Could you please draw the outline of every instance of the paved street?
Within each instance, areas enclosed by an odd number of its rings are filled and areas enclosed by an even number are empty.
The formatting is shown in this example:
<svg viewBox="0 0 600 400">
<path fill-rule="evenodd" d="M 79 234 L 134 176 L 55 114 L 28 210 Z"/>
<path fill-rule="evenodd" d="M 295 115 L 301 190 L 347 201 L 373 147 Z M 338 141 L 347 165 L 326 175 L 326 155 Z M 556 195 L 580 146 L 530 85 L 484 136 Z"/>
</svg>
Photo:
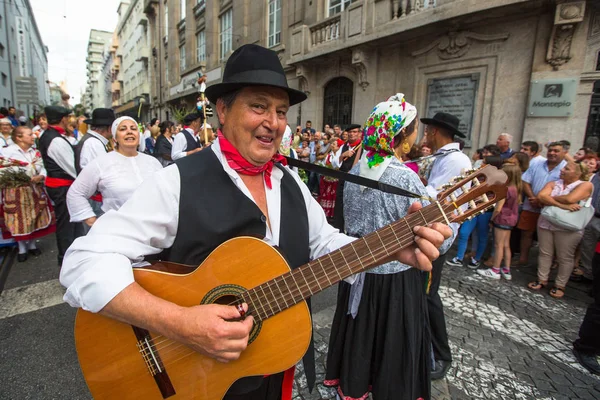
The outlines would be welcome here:
<svg viewBox="0 0 600 400">
<path fill-rule="evenodd" d="M 544 293 L 531 293 L 524 286 L 535 274 L 535 268 L 514 269 L 512 282 L 487 280 L 464 268 L 446 267 L 441 293 L 445 304 L 454 362 L 446 380 L 434 383 L 434 399 L 600 399 L 600 379 L 589 374 L 578 365 L 570 351 L 570 344 L 575 338 L 589 298 L 586 293 L 590 286 L 583 284 L 569 284 L 564 300 L 556 300 Z M 0 368 L 3 372 L 0 399 L 85 399 L 91 398 L 80 373 L 73 345 L 73 322 L 75 311 L 61 301 L 62 289 L 57 281 L 58 271 L 54 249 L 54 237 L 41 240 L 40 247 L 45 251 L 42 256 L 13 266 L 0 300 Z M 329 325 L 334 311 L 335 289 L 330 289 L 314 299 L 314 317 L 319 379 L 323 376 Z M 330 399 L 335 395 L 320 385 L 312 394 L 308 393 L 301 368 L 298 368 L 294 399 Z"/>
</svg>

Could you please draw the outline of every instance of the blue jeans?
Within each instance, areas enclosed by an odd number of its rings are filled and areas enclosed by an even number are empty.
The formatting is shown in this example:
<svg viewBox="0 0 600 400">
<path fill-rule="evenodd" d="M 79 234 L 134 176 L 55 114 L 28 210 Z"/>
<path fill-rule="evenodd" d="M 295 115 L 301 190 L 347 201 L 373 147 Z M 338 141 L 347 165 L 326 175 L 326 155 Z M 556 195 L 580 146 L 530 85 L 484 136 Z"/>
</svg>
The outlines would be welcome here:
<svg viewBox="0 0 600 400">
<path fill-rule="evenodd" d="M 488 239 L 489 225 L 490 220 L 493 213 L 491 212 L 487 212 L 463 223 L 459 231 L 458 238 L 458 245 L 457 258 L 463 261 L 467 246 L 469 237 L 477 226 L 478 241 L 476 254 L 474 258 L 478 261 L 480 261 L 486 248 Z"/>
</svg>

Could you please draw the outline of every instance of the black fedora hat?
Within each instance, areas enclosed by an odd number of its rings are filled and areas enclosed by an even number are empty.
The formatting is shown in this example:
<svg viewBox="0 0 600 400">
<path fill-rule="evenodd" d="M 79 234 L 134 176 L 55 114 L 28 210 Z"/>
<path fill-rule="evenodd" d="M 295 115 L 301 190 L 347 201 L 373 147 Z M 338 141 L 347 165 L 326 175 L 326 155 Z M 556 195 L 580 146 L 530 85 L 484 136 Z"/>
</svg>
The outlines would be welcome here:
<svg viewBox="0 0 600 400">
<path fill-rule="evenodd" d="M 454 136 L 458 136 L 462 138 L 466 138 L 465 134 L 459 131 L 458 126 L 459 128 L 460 121 L 457 117 L 451 114 L 446 113 L 442 112 L 437 112 L 433 118 L 421 118 L 420 121 L 427 125 L 431 125 L 440 127 L 447 130 L 448 132 L 453 134 Z"/>
<path fill-rule="evenodd" d="M 285 73 L 277 55 L 274 51 L 265 48 L 254 44 L 248 44 L 240 47 L 231 55 L 226 64 L 222 82 L 208 87 L 205 92 L 206 96 L 210 102 L 215 103 L 222 96 L 237 89 L 249 86 L 268 86 L 280 88 L 286 91 L 289 96 L 290 106 L 304 101 L 307 97 L 305 93 L 301 91 L 289 88 Z"/>
<path fill-rule="evenodd" d="M 102 108 L 97 108 L 93 110 L 91 119 L 84 120 L 84 123 L 93 126 L 111 126 L 116 118 L 114 111 L 112 109 Z"/>
</svg>

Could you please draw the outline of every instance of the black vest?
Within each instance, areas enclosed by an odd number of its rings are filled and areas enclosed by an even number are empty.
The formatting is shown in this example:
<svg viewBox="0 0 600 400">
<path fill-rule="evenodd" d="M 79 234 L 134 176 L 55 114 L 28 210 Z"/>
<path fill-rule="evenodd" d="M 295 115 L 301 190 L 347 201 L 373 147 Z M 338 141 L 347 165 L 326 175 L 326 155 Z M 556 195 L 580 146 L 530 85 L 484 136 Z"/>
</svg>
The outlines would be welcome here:
<svg viewBox="0 0 600 400">
<path fill-rule="evenodd" d="M 346 160 L 342 162 L 340 167 L 340 171 L 345 172 L 349 172 L 352 168 L 356 157 L 358 152 L 355 152 L 353 156 L 346 159 Z M 347 143 L 343 145 L 341 153 L 343 153 L 349 150 L 350 150 L 350 145 Z"/>
<path fill-rule="evenodd" d="M 183 129 L 180 133 L 184 134 L 186 141 L 187 145 L 186 146 L 186 151 L 191 151 L 196 149 L 200 147 L 199 143 L 194 137 L 187 129 Z"/>
<path fill-rule="evenodd" d="M 75 155 L 75 164 L 77 175 L 81 172 L 80 160 L 82 149 L 83 151 L 84 144 L 88 139 L 92 138 L 97 140 L 101 142 L 107 153 L 109 151 L 108 150 L 102 141 L 97 137 L 93 135 L 88 133 L 88 134 L 84 135 L 83 139 L 76 145 L 74 149 Z"/>
<path fill-rule="evenodd" d="M 233 182 L 212 150 L 206 150 L 178 160 L 175 163 L 179 169 L 180 179 L 179 223 L 175 240 L 171 248 L 167 249 L 160 255 L 159 259 L 190 265 L 199 265 L 214 249 L 227 240 L 241 236 L 252 236 L 264 238 L 266 231 L 266 218 L 256 204 L 245 195 Z M 287 170 L 277 165 L 284 173 L 281 183 L 281 205 L 279 250 L 287 260 L 292 269 L 308 263 L 310 257 L 309 242 L 308 217 L 302 193 L 296 181 Z M 262 383 L 262 377 L 252 377 L 239 380 L 233 385 L 228 394 L 245 394 L 257 389 Z M 314 373 L 314 348 L 311 342 L 305 361 L 305 369 Z"/>
<path fill-rule="evenodd" d="M 59 132 L 51 127 L 49 127 L 43 134 L 39 141 L 39 148 L 47 173 L 48 177 L 72 180 L 75 179 L 62 169 L 48 154 L 48 149 L 53 140 L 64 140 L 71 146 L 67 139 L 62 136 Z"/>
</svg>

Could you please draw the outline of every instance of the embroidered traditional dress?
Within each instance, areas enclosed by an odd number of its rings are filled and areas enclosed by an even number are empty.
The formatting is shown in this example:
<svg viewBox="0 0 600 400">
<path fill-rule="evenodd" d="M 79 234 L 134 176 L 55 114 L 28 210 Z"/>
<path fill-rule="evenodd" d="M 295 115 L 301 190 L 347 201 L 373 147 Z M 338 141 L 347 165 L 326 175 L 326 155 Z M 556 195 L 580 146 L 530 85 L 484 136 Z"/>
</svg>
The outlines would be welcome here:
<svg viewBox="0 0 600 400">
<path fill-rule="evenodd" d="M 2 188 L 2 215 L 4 219 L 2 232 L 5 239 L 12 237 L 17 241 L 24 241 L 39 238 L 55 231 L 54 215 L 47 195 L 42 184 L 29 183 L 19 187 L 8 187 Z M 15 167 L 9 167 L 15 170 L 21 170 L 31 177 L 38 175 L 46 175 L 42 160 L 41 154 L 33 148 L 26 150 L 21 149 L 18 145 L 12 145 L 3 150 L 3 158 L 20 161 L 23 166 Z"/>
<path fill-rule="evenodd" d="M 326 176 L 321 176 L 320 183 L 320 187 L 318 201 L 324 211 L 327 218 L 333 218 L 334 214 L 337 190 L 338 186 L 338 179 Z M 335 156 L 334 152 L 329 152 L 325 159 L 324 163 L 325 167 L 334 168 L 332 161 Z"/>
</svg>

